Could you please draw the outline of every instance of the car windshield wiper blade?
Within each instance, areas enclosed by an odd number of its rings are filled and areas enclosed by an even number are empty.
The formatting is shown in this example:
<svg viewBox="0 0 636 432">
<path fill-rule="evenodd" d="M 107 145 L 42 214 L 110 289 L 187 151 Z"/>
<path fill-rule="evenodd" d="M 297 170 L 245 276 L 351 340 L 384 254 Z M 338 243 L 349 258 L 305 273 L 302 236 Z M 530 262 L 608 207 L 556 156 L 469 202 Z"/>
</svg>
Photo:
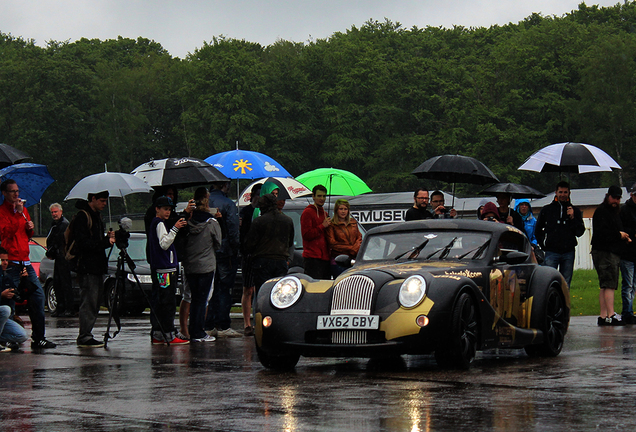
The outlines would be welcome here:
<svg viewBox="0 0 636 432">
<path fill-rule="evenodd" d="M 427 260 L 431 258 L 439 252 L 442 251 L 440 255 L 440 259 L 445 259 L 458 237 L 454 237 L 447 245 L 434 251 L 425 258 Z"/>
<path fill-rule="evenodd" d="M 427 238 L 418 246 L 409 250 L 408 250 L 401 254 L 395 257 L 395 261 L 399 259 L 405 255 L 410 252 L 412 252 L 410 256 L 409 255 L 409 259 L 413 259 L 417 258 L 417 257 L 421 251 L 426 245 L 429 241 L 430 239 Z"/>
<path fill-rule="evenodd" d="M 489 239 L 480 246 L 476 248 L 472 249 L 458 257 L 458 259 L 462 259 L 468 255 L 474 252 L 474 256 L 470 259 L 475 259 L 480 256 L 483 253 L 490 243 L 491 239 Z"/>
</svg>

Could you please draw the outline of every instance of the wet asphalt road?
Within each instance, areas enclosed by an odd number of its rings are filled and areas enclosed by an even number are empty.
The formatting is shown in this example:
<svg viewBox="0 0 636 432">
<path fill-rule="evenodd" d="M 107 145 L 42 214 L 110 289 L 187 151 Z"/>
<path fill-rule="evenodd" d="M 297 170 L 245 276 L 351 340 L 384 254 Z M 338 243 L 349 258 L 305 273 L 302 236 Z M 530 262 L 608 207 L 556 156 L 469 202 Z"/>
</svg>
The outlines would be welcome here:
<svg viewBox="0 0 636 432">
<path fill-rule="evenodd" d="M 529 359 L 522 350 L 482 352 L 470 372 L 440 370 L 432 357 L 407 356 L 391 363 L 356 359 L 326 359 L 302 358 L 294 372 L 280 373 L 263 369 L 257 359 L 251 338 L 227 339 L 209 343 L 167 347 L 150 345 L 148 316 L 136 319 L 125 319 L 122 333 L 110 341 L 108 349 L 80 349 L 75 346 L 77 319 L 47 318 L 47 337 L 59 344 L 58 348 L 34 354 L 27 345 L 20 353 L 0 353 L 0 431 L 110 431 L 115 430 L 146 431 L 188 430 L 249 431 L 316 431 L 535 430 L 634 430 L 636 403 L 636 326 L 621 328 L 596 327 L 596 317 L 573 317 L 562 355 L 551 359 Z M 99 318 L 95 334 L 104 331 L 107 315 Z"/>
</svg>

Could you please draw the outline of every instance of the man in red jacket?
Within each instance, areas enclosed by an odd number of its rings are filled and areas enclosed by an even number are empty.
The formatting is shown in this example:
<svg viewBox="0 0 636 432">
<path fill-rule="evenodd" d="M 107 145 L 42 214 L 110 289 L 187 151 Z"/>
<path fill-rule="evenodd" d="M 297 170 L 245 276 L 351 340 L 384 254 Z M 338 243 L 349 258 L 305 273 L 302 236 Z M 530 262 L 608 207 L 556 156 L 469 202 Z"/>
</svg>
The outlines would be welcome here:
<svg viewBox="0 0 636 432">
<path fill-rule="evenodd" d="M 327 194 L 327 189 L 321 185 L 316 185 L 312 190 L 314 203 L 307 206 L 304 210 L 301 216 L 301 230 L 303 241 L 303 253 L 305 274 L 317 279 L 330 279 L 330 257 L 325 235 L 326 228 L 330 225 L 331 220 L 323 208 Z"/>
<path fill-rule="evenodd" d="M 27 210 L 24 206 L 24 201 L 20 200 L 18 184 L 12 179 L 7 179 L 0 186 L 0 190 L 4 197 L 4 201 L 0 207 L 0 240 L 4 249 L 8 251 L 9 266 L 6 272 L 15 286 L 19 285 L 22 272 L 26 268 L 28 280 L 32 283 L 28 295 L 28 308 L 32 326 L 32 349 L 55 348 L 56 344 L 45 339 L 44 293 L 35 271 L 32 266 L 29 257 L 29 240 L 33 235 L 34 225 Z"/>
</svg>

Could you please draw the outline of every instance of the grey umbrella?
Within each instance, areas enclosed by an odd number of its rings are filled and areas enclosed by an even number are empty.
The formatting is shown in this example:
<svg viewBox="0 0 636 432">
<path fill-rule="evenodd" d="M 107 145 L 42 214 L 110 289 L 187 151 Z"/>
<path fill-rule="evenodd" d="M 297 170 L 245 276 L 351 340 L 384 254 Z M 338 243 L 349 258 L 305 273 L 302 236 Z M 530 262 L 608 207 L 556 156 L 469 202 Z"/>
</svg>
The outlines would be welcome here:
<svg viewBox="0 0 636 432">
<path fill-rule="evenodd" d="M 510 183 L 498 183 L 488 187 L 480 192 L 478 193 L 481 195 L 487 195 L 491 196 L 497 193 L 506 193 L 510 194 L 514 198 L 527 198 L 532 199 L 545 197 L 546 195 L 531 187 L 525 185 Z"/>
<path fill-rule="evenodd" d="M 28 154 L 22 151 L 3 143 L 0 143 L 0 169 L 17 163 L 23 162 L 31 158 Z"/>
</svg>

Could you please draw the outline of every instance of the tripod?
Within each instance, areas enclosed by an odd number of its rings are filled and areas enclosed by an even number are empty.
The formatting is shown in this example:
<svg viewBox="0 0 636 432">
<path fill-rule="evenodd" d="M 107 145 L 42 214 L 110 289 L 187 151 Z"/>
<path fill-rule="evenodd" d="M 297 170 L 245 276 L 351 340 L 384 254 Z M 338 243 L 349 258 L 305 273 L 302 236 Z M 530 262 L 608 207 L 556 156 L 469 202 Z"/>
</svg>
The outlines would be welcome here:
<svg viewBox="0 0 636 432">
<path fill-rule="evenodd" d="M 117 265 L 115 279 L 115 283 L 112 291 L 108 293 L 108 299 L 109 317 L 106 331 L 104 335 L 104 348 L 107 348 L 108 340 L 114 338 L 121 330 L 121 324 L 118 311 L 119 307 L 119 303 L 125 290 L 127 276 L 126 275 L 125 265 L 127 264 L 129 269 L 135 280 L 135 285 L 142 293 L 149 305 L 151 313 L 156 319 L 157 317 L 151 301 L 146 293 L 142 288 L 138 277 L 135 271 L 136 265 L 127 252 L 127 244 L 116 244 L 120 250 L 117 260 Z M 165 332 L 158 319 L 157 320 L 166 345 L 170 345 Z M 110 337 L 110 328 L 113 320 L 117 326 L 117 330 Z"/>
</svg>

